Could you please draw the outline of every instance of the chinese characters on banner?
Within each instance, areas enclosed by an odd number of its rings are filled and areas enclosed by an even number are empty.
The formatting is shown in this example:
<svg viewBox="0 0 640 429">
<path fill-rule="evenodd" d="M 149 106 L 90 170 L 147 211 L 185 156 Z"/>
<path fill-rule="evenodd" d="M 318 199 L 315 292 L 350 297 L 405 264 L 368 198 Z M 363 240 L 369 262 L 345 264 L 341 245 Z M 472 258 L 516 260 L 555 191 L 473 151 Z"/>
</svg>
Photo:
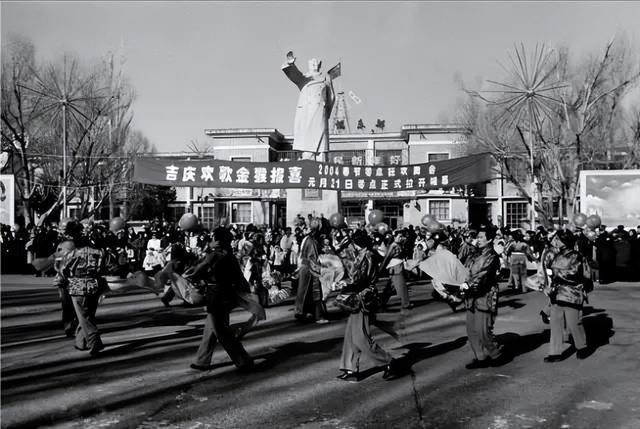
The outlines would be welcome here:
<svg viewBox="0 0 640 429">
<path fill-rule="evenodd" d="M 489 154 L 479 154 L 470 156 L 421 164 L 407 165 L 369 166 L 333 164 L 306 160 L 267 163 L 211 160 L 202 159 L 192 160 L 143 157 L 136 160 L 134 172 L 134 181 L 156 185 L 207 187 L 261 189 L 280 189 L 295 188 L 382 192 L 427 189 L 456 186 L 485 181 L 492 179 Z"/>
</svg>

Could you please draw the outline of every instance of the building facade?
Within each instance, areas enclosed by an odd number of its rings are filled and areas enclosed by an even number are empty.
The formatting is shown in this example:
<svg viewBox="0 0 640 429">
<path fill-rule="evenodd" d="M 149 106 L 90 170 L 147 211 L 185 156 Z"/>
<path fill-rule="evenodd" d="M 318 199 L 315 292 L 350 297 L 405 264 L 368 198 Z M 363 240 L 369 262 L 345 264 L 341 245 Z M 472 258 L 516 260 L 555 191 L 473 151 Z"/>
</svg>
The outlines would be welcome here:
<svg viewBox="0 0 640 429">
<path fill-rule="evenodd" d="M 386 222 L 392 229 L 407 224 L 417 225 L 425 214 L 431 214 L 444 224 L 458 225 L 477 224 L 489 221 L 497 225 L 519 227 L 529 216 L 529 202 L 518 194 L 516 189 L 501 178 L 499 168 L 494 167 L 491 173 L 492 181 L 462 188 L 448 188 L 425 191 L 404 191 L 386 192 L 364 191 L 340 191 L 340 211 L 351 225 L 365 224 L 369 210 L 378 209 L 384 213 Z M 417 164 L 460 157 L 468 154 L 468 129 L 454 125 L 417 125 L 403 125 L 398 132 L 336 134 L 330 136 L 330 149 L 327 162 L 350 165 L 398 165 Z M 293 219 L 286 219 L 286 190 L 232 189 L 197 187 L 176 187 L 177 200 L 171 205 L 173 217 L 177 220 L 185 212 L 194 212 L 205 226 L 213 226 L 215 220 L 225 216 L 232 223 L 283 226 L 292 224 Z M 270 162 L 298 159 L 299 154 L 291 150 L 292 136 L 283 135 L 277 129 L 249 128 L 245 129 L 205 129 L 205 135 L 211 139 L 210 150 L 206 155 L 215 159 L 237 161 Z M 318 190 L 304 190 L 302 199 L 319 199 Z M 203 156 L 192 153 L 184 153 L 185 159 Z M 315 213 L 311 215 L 329 217 L 332 213 Z M 299 213 L 305 217 L 310 213 Z M 176 157 L 175 153 L 166 156 Z"/>
</svg>

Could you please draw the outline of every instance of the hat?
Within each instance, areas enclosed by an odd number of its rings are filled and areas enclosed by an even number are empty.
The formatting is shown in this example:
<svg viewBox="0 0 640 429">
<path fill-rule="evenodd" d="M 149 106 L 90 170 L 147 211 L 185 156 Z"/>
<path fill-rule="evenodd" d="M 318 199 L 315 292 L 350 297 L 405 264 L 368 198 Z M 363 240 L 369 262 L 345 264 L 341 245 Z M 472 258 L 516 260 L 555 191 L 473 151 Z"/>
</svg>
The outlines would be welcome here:
<svg viewBox="0 0 640 429">
<path fill-rule="evenodd" d="M 470 238 L 475 239 L 477 236 L 477 231 L 475 230 L 470 230 L 466 232 L 463 235 L 464 238 Z"/>
<path fill-rule="evenodd" d="M 370 248 L 372 244 L 371 239 L 367 233 L 365 231 L 361 230 L 357 230 L 352 237 L 353 243 L 362 248 Z"/>
<path fill-rule="evenodd" d="M 496 235 L 497 229 L 491 225 L 482 225 L 479 230 L 479 232 L 484 232 L 487 239 L 490 240 L 494 239 Z"/>
<path fill-rule="evenodd" d="M 227 228 L 223 227 L 217 227 L 217 228 L 213 230 L 213 235 L 215 240 L 224 245 L 226 244 L 230 244 L 233 239 L 233 235 L 232 234 Z"/>
<path fill-rule="evenodd" d="M 398 228 L 393 231 L 393 235 L 394 237 L 401 234 L 402 235 L 406 236 L 407 232 L 404 228 Z"/>
<path fill-rule="evenodd" d="M 575 235 L 569 230 L 558 230 L 554 236 L 560 241 L 568 248 L 572 248 L 574 246 L 576 239 Z"/>
<path fill-rule="evenodd" d="M 437 246 L 438 244 L 445 243 L 448 241 L 448 236 L 442 231 L 436 231 L 431 235 L 430 239 L 434 241 L 435 245 Z"/>
</svg>

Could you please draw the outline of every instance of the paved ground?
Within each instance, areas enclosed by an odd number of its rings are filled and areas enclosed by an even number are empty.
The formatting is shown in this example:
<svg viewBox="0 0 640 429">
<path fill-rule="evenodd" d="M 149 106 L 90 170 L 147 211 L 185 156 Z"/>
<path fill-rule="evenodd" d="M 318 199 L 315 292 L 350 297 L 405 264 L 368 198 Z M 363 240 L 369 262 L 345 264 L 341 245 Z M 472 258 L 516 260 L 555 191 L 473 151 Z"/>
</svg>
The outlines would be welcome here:
<svg viewBox="0 0 640 429">
<path fill-rule="evenodd" d="M 259 364 L 259 371 L 249 375 L 237 374 L 222 349 L 214 354 L 216 369 L 202 373 L 187 368 L 198 344 L 203 326 L 203 310 L 179 305 L 166 309 L 155 296 L 144 292 L 106 298 L 98 310 L 98 321 L 107 349 L 96 359 L 73 348 L 73 342 L 62 335 L 56 291 L 43 278 L 2 276 L 1 330 L 2 356 L 2 427 L 111 428 L 289 428 L 309 429 L 350 428 L 603 428 L 640 429 L 640 284 L 620 283 L 597 288 L 584 315 L 589 342 L 597 347 L 593 355 L 581 362 L 571 355 L 561 363 L 544 364 L 550 332 L 537 315 L 546 298 L 537 292 L 520 295 L 503 294 L 495 332 L 515 356 L 502 367 L 466 371 L 465 366 L 472 356 L 466 341 L 463 312 L 453 313 L 444 303 L 432 301 L 430 285 L 423 283 L 412 286 L 411 297 L 417 305 L 404 320 L 400 342 L 373 328 L 378 341 L 395 355 L 413 360 L 413 373 L 392 381 L 382 380 L 380 372 L 371 372 L 360 383 L 347 383 L 336 379 L 346 317 L 334 311 L 329 325 L 295 323 L 290 303 L 267 309 L 268 319 L 246 337 L 244 344 Z M 398 318 L 396 299 L 386 317 Z M 235 312 L 231 321 L 246 319 L 247 313 Z"/>
</svg>

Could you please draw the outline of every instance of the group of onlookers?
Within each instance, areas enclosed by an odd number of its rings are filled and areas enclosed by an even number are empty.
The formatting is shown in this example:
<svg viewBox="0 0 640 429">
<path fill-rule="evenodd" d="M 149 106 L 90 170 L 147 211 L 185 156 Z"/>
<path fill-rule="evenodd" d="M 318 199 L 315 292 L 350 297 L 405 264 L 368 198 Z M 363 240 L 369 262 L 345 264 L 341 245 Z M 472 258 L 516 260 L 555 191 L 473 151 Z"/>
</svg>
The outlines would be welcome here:
<svg viewBox="0 0 640 429">
<path fill-rule="evenodd" d="M 579 250 L 590 262 L 595 280 L 603 284 L 619 281 L 640 281 L 640 237 L 636 229 L 625 229 L 622 225 L 610 231 L 604 225 L 595 230 L 575 228 Z M 232 225 L 230 229 L 233 239 L 232 246 L 243 267 L 250 261 L 254 284 L 259 282 L 265 262 L 269 263 L 269 269 L 288 274 L 295 272 L 300 244 L 303 239 L 303 228 L 307 220 L 301 216 L 296 227 L 277 228 L 249 225 Z M 169 255 L 170 244 L 178 242 L 185 243 L 190 251 L 200 254 L 205 251 L 211 239 L 211 232 L 203 227 L 198 232 L 186 233 L 174 222 L 153 220 L 145 228 L 126 228 L 126 258 L 130 268 L 152 270 L 154 266 L 163 265 Z M 51 256 L 62 239 L 56 224 L 46 222 L 41 226 L 1 225 L 2 253 L 2 273 L 34 273 L 31 263 L 34 259 Z M 501 268 L 511 287 L 521 290 L 527 273 L 542 254 L 549 232 L 542 226 L 535 231 L 501 228 L 496 231 L 495 248 L 501 259 Z M 427 228 L 410 225 L 405 229 L 407 237 L 400 249 L 403 257 L 421 261 L 430 255 L 429 239 L 432 234 Z M 446 230 L 452 252 L 458 255 L 463 263 L 468 255 L 475 232 L 466 228 L 453 228 L 447 225 Z M 325 228 L 320 238 L 323 251 L 334 252 L 339 242 L 363 227 L 335 229 Z M 393 242 L 393 235 L 391 231 L 382 234 L 374 229 L 368 231 L 375 247 L 384 253 Z M 108 242 L 109 230 L 107 222 L 96 222 L 91 225 L 98 240 L 104 243 Z M 413 278 L 420 278 L 424 276 L 417 268 L 408 274 Z"/>
</svg>

